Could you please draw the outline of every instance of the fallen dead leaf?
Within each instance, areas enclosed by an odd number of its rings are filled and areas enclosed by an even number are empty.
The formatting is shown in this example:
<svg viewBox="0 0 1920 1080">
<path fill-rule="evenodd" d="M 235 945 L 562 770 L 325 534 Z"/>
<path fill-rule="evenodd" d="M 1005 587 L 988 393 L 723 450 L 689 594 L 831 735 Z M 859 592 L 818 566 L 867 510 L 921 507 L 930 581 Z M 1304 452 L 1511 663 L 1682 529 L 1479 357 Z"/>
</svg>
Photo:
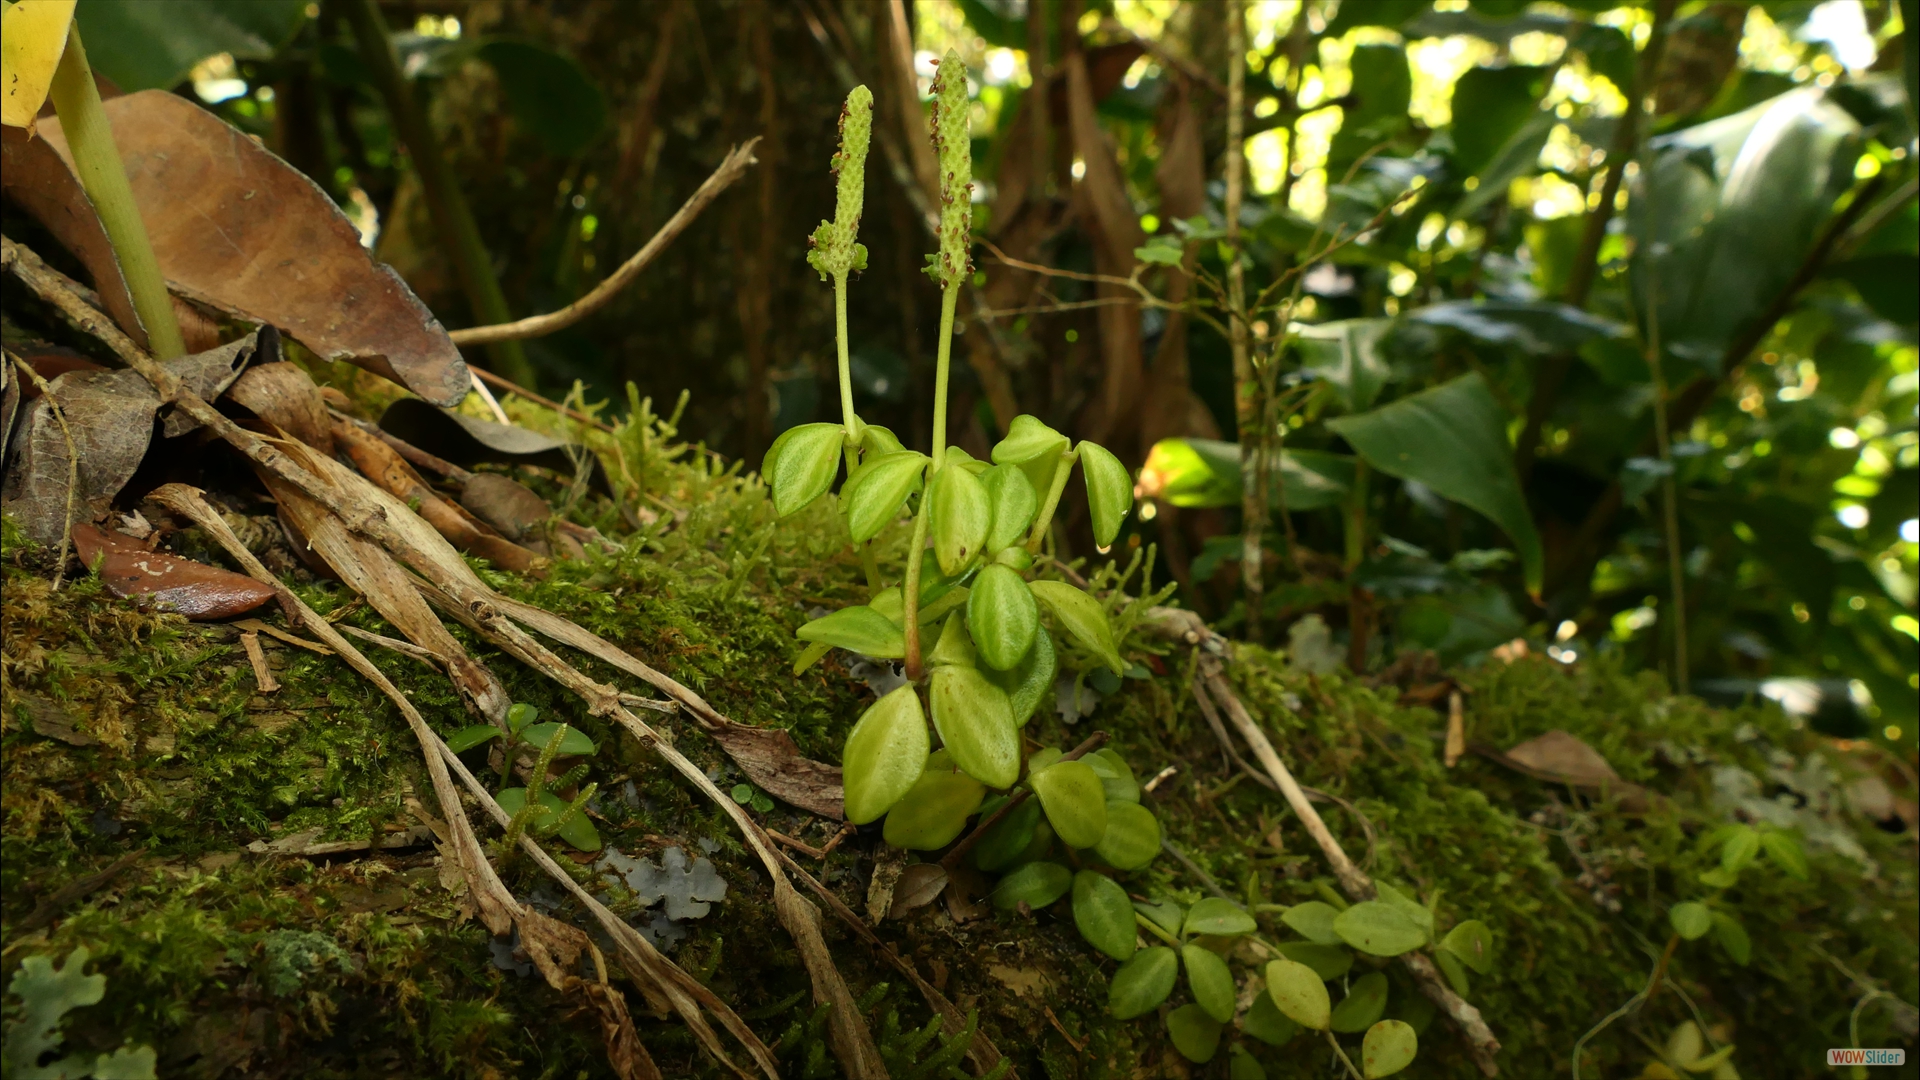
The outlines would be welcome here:
<svg viewBox="0 0 1920 1080">
<path fill-rule="evenodd" d="M 877 926 L 889 913 L 894 902 L 894 892 L 906 868 L 904 862 L 905 852 L 888 846 L 882 848 L 877 855 L 866 898 L 868 922 Z"/>
<path fill-rule="evenodd" d="M 75 746 L 87 746 L 97 744 L 97 739 L 76 727 L 73 718 L 58 702 L 38 695 L 25 694 L 16 699 L 28 714 L 33 731 L 37 734 Z"/>
<path fill-rule="evenodd" d="M 577 460 L 594 461 L 590 452 L 574 443 L 523 428 L 476 419 L 415 399 L 404 398 L 391 404 L 380 418 L 378 427 L 411 445 L 466 469 L 483 462 L 544 467 L 566 476 L 574 475 Z M 593 468 L 593 486 L 605 491 L 605 481 L 597 468 Z"/>
<path fill-rule="evenodd" d="M 226 397 L 276 426 L 288 435 L 326 454 L 333 453 L 331 421 L 317 387 L 303 369 L 291 362 L 256 364 L 243 373 L 227 391 Z"/>
<path fill-rule="evenodd" d="M 96 569 L 108 589 L 123 598 L 144 597 L 157 609 L 176 612 L 196 621 L 221 619 L 255 609 L 274 597 L 272 589 L 248 577 L 173 555 L 151 551 L 127 537 L 83 523 L 73 527 L 73 542 L 83 563 Z"/>
<path fill-rule="evenodd" d="M 382 489 L 403 500 L 445 538 L 463 550 L 488 559 L 504 570 L 522 573 L 536 570 L 546 561 L 533 551 L 499 535 L 457 504 L 441 497 L 392 447 L 354 425 L 335 422 L 335 438 L 362 473 Z"/>
<path fill-rule="evenodd" d="M 536 529 L 553 515 L 551 507 L 533 490 L 510 478 L 496 473 L 477 473 L 468 480 L 460 493 L 460 504 L 480 520 L 493 527 L 510 540 L 525 541 L 533 537 Z"/>
<path fill-rule="evenodd" d="M 729 720 L 719 722 L 709 717 L 695 717 L 753 783 L 776 799 L 835 821 L 844 819 L 842 769 L 805 757 L 786 729 L 755 727 Z"/>
<path fill-rule="evenodd" d="M 1019 997 L 1039 1000 L 1044 998 L 1051 985 L 1050 981 L 1043 972 L 1033 969 L 1022 969 L 999 963 L 987 965 L 987 974 L 1010 989 Z"/>
<path fill-rule="evenodd" d="M 1507 757 L 1536 772 L 1550 774 L 1557 780 L 1581 786 L 1597 786 L 1610 783 L 1619 784 L 1620 777 L 1603 756 L 1583 741 L 1563 730 L 1556 729 L 1510 748 L 1506 753 Z"/>
<path fill-rule="evenodd" d="M 889 916 L 897 919 L 914 910 L 931 904 L 948 885 L 948 874 L 937 862 L 915 864 L 906 868 L 894 888 L 894 894 Z"/>
</svg>

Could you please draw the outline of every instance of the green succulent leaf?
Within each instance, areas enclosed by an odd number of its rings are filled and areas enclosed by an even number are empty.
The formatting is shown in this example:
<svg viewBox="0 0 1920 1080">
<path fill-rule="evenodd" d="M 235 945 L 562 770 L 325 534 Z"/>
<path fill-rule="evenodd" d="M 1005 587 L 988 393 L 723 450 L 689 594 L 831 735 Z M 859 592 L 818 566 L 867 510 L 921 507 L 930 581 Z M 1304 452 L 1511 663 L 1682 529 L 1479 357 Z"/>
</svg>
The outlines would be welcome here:
<svg viewBox="0 0 1920 1080">
<path fill-rule="evenodd" d="M 1341 1033 L 1359 1033 L 1367 1030 L 1383 1016 L 1386 1006 L 1389 987 L 1387 977 L 1379 972 L 1370 972 L 1355 980 L 1347 995 L 1332 1012 L 1330 1026 L 1333 1031 Z"/>
<path fill-rule="evenodd" d="M 1103 788 L 1097 775 L 1083 761 L 1059 761 L 1030 775 L 1029 782 L 1039 800 L 1056 835 L 1071 848 L 1088 848 L 1097 845 L 1105 835 L 1108 826 L 1107 809 Z"/>
<path fill-rule="evenodd" d="M 1276 946 L 1281 955 L 1311 968 L 1325 980 L 1338 979 L 1352 968 L 1354 961 L 1352 953 L 1342 946 L 1320 944 L 1309 942 L 1282 942 Z"/>
<path fill-rule="evenodd" d="M 1430 938 L 1434 930 L 1434 915 L 1430 909 L 1386 882 L 1376 882 L 1376 891 L 1379 899 L 1394 906 L 1405 914 Z"/>
<path fill-rule="evenodd" d="M 1038 910 L 1054 904 L 1073 887 L 1074 873 L 1066 867 L 1053 862 L 1031 862 L 1019 867 L 1001 879 L 989 897 L 995 907 L 1002 910 L 1013 910 L 1023 903 L 1031 910 Z"/>
<path fill-rule="evenodd" d="M 897 518 L 904 503 L 919 486 L 928 457 L 913 451 L 901 451 L 868 458 L 851 476 L 843 489 L 843 498 L 853 542 L 861 543 L 871 539 Z"/>
<path fill-rule="evenodd" d="M 1412 1026 L 1399 1020 L 1382 1020 L 1370 1027 L 1364 1037 L 1361 1052 L 1361 1066 L 1365 1080 L 1378 1080 L 1404 1070 L 1418 1055 L 1418 1037 Z"/>
<path fill-rule="evenodd" d="M 1434 958 L 1437 965 L 1445 976 L 1449 984 L 1460 997 L 1468 999 L 1470 992 L 1470 984 L 1467 967 L 1459 957 L 1450 951 L 1442 949 L 1435 951 Z"/>
<path fill-rule="evenodd" d="M 1441 943 L 1441 947 L 1454 954 L 1475 971 L 1483 975 L 1490 974 L 1493 968 L 1493 939 L 1491 930 L 1480 920 L 1469 920 L 1459 924 L 1452 929 Z"/>
<path fill-rule="evenodd" d="M 938 760 L 935 755 L 913 786 L 888 812 L 883 827 L 883 839 L 892 846 L 912 850 L 935 850 L 944 847 L 958 837 L 968 818 L 977 810 L 985 795 L 985 788 L 976 780 Z"/>
<path fill-rule="evenodd" d="M 500 736 L 503 732 L 491 725 L 475 725 L 462 728 L 446 738 L 445 742 L 450 750 L 457 754 L 472 749 Z"/>
<path fill-rule="evenodd" d="M 520 733 L 527 725 L 535 721 L 539 715 L 540 711 L 536 706 L 524 703 L 515 703 L 507 710 L 507 719 L 510 731 L 516 734 Z"/>
<path fill-rule="evenodd" d="M 560 755 L 593 755 L 597 749 L 592 739 L 573 726 L 551 723 L 541 723 L 528 726 L 520 732 L 520 736 L 529 746 L 544 750 L 563 726 L 567 729 L 556 752 Z"/>
<path fill-rule="evenodd" d="M 970 588 L 967 607 L 967 621 L 982 660 L 988 667 L 1002 671 L 1015 670 L 1032 650 L 1039 625 L 1038 605 L 1024 580 L 1014 571 L 1001 565 L 989 565 L 979 572 Z"/>
<path fill-rule="evenodd" d="M 1019 779 L 1020 757 L 1019 730 L 1013 722 L 1008 696 L 975 669 L 950 665 L 936 668 L 931 676 L 930 697 L 934 723 L 945 746 L 960 769 L 987 786 L 1002 789 L 1010 787 Z"/>
<path fill-rule="evenodd" d="M 988 829 L 974 847 L 972 857 L 976 867 L 985 872 L 998 873 L 1018 865 L 1033 843 L 1043 813 L 1037 801 L 1029 799 L 1023 801 Z"/>
<path fill-rule="evenodd" d="M 905 640 L 900 626 L 870 606 L 858 605 L 840 609 L 800 627 L 796 634 L 798 640 L 837 646 L 873 658 L 898 659 L 905 656 Z"/>
<path fill-rule="evenodd" d="M 1197 1064 L 1208 1063 L 1216 1055 L 1224 1023 L 1211 1015 L 1198 1004 L 1189 1004 L 1179 1007 L 1168 1014 L 1166 1022 L 1170 1038 L 1178 1052 L 1188 1060 Z"/>
<path fill-rule="evenodd" d="M 1182 949 L 1181 953 L 1190 992 L 1195 1002 L 1214 1020 L 1223 1023 L 1231 1021 L 1235 1010 L 1237 989 L 1227 962 L 1216 953 L 1200 945 L 1187 943 Z"/>
<path fill-rule="evenodd" d="M 1711 911 L 1703 903 L 1689 901 L 1673 905 L 1669 912 L 1669 919 L 1673 929 L 1682 939 L 1690 941 L 1698 939 L 1708 933 L 1712 926 Z"/>
<path fill-rule="evenodd" d="M 1229 1047 L 1230 1057 L 1228 1071 L 1228 1080 L 1268 1080 L 1266 1069 L 1257 1059 L 1252 1056 L 1242 1044 L 1236 1043 Z"/>
<path fill-rule="evenodd" d="M 835 647 L 829 642 L 812 642 L 805 645 L 797 655 L 791 668 L 791 674 L 797 676 L 805 672 Z"/>
<path fill-rule="evenodd" d="M 1172 992 L 1178 975 L 1179 959 L 1174 950 L 1164 946 L 1154 946 L 1137 952 L 1116 971 L 1110 984 L 1109 1003 L 1110 1011 L 1117 1020 L 1128 1020 L 1156 1009 Z"/>
<path fill-rule="evenodd" d="M 918 617 L 922 626 L 938 621 L 966 603 L 969 593 L 967 588 L 952 581 L 923 582 Z M 897 626 L 904 627 L 904 605 L 900 586 L 891 586 L 873 595 L 868 606 L 880 612 Z"/>
<path fill-rule="evenodd" d="M 1170 901 L 1155 902 L 1135 901 L 1134 906 L 1136 913 L 1140 915 L 1171 935 L 1178 935 L 1184 922 L 1185 909 L 1177 903 Z"/>
<path fill-rule="evenodd" d="M 1066 437 L 1031 415 L 1022 414 L 1013 420 L 1006 436 L 992 450 L 991 457 L 996 464 L 1013 465 L 1021 469 L 1037 493 L 1043 497 L 1050 489 L 1059 459 L 1071 443 Z"/>
<path fill-rule="evenodd" d="M 990 467 L 981 474 L 980 479 L 987 491 L 992 509 L 992 524 L 984 550 L 998 552 L 1022 541 L 1039 508 L 1039 495 L 1031 481 L 1019 466 L 1009 464 Z"/>
<path fill-rule="evenodd" d="M 1340 945 L 1343 939 L 1334 931 L 1333 924 L 1340 911 L 1321 901 L 1310 901 L 1291 908 L 1281 916 L 1281 921 L 1311 942 L 1326 945 Z"/>
<path fill-rule="evenodd" d="M 890 429 L 876 425 L 864 425 L 860 434 L 860 447 L 869 456 L 877 457 L 899 452 L 905 449 L 904 445 Z"/>
<path fill-rule="evenodd" d="M 1809 865 L 1803 849 L 1798 840 L 1790 833 L 1770 828 L 1759 836 L 1760 843 L 1769 860 L 1775 864 L 1781 871 L 1798 880 L 1805 881 L 1810 879 Z"/>
<path fill-rule="evenodd" d="M 1267 993 L 1261 993 L 1256 996 L 1243 1021 L 1242 1029 L 1245 1034 L 1271 1046 L 1283 1046 L 1296 1036 L 1301 1026 L 1282 1013 L 1275 1004 L 1271 995 Z"/>
<path fill-rule="evenodd" d="M 962 618 L 957 611 L 949 615 L 933 648 L 927 653 L 926 662 L 929 667 L 951 665 L 968 668 L 977 668 L 977 650 Z"/>
<path fill-rule="evenodd" d="M 1083 758 L 1101 779 L 1108 801 L 1139 802 L 1140 788 L 1129 765 L 1112 747 L 1103 747 Z"/>
<path fill-rule="evenodd" d="M 1721 912 L 1712 912 L 1712 934 L 1714 939 L 1735 963 L 1744 967 L 1750 962 L 1752 951 L 1751 939 L 1741 923 L 1732 917 Z"/>
<path fill-rule="evenodd" d="M 1112 544 L 1132 505 L 1134 482 L 1126 467 L 1110 452 L 1094 443 L 1082 441 L 1076 449 L 1085 485 L 1096 544 L 1103 548 Z"/>
<path fill-rule="evenodd" d="M 1015 727 L 1025 725 L 1034 715 L 1041 702 L 1054 692 L 1057 669 L 1057 657 L 1054 644 L 1047 630 L 1043 627 L 1036 630 L 1033 647 L 1019 665 L 1008 671 L 985 670 L 983 674 L 1007 695 Z"/>
<path fill-rule="evenodd" d="M 1033 596 L 1052 613 L 1063 629 L 1104 662 L 1117 675 L 1124 675 L 1127 666 L 1121 658 L 1106 614 L 1097 601 L 1080 590 L 1063 582 L 1036 581 L 1028 584 Z"/>
<path fill-rule="evenodd" d="M 948 575 L 957 575 L 969 562 L 982 553 L 992 524 L 992 506 L 986 489 L 979 479 L 957 462 L 950 462 L 933 476 L 927 495 L 930 515 L 929 523 L 937 562 L 941 570 Z"/>
<path fill-rule="evenodd" d="M 590 818 L 585 813 L 575 813 L 555 835 L 572 846 L 583 851 L 601 850 L 602 842 Z M 529 824 L 536 830 L 547 828 L 568 809 L 568 802 L 550 791 L 542 790 L 537 811 L 536 809 Z M 511 816 L 516 815 L 526 806 L 527 792 L 525 788 L 516 787 L 500 791 L 495 797 L 502 810 Z"/>
<path fill-rule="evenodd" d="M 925 719 L 915 687 L 905 684 L 878 699 L 857 721 L 846 741 L 843 757 L 846 820 L 857 825 L 877 820 L 914 787 L 924 769 L 931 748 Z"/>
<path fill-rule="evenodd" d="M 1188 911 L 1183 929 L 1183 934 L 1225 936 L 1253 933 L 1257 928 L 1254 918 L 1244 910 L 1231 902 L 1217 897 L 1205 897 L 1195 903 Z"/>
<path fill-rule="evenodd" d="M 1075 924 L 1082 937 L 1097 950 L 1119 961 L 1129 960 L 1136 952 L 1137 932 L 1132 904 L 1124 889 L 1110 878 L 1091 870 L 1082 870 L 1073 876 L 1072 907 Z"/>
<path fill-rule="evenodd" d="M 1355 904 L 1339 915 L 1334 922 L 1335 933 L 1350 946 L 1369 955 L 1392 957 L 1420 948 L 1429 941 L 1428 935 L 1408 914 L 1389 902 L 1375 900 Z"/>
<path fill-rule="evenodd" d="M 1095 846 L 1096 853 L 1114 867 L 1124 871 L 1138 870 L 1149 864 L 1160 853 L 1162 832 L 1156 817 L 1150 810 L 1136 802 L 1126 802 L 1109 799 L 1106 805 L 1107 825 L 1104 835 Z"/>
<path fill-rule="evenodd" d="M 846 437 L 845 430 L 840 424 L 814 423 L 796 426 L 783 433 L 769 450 L 763 465 L 763 474 L 771 489 L 776 512 L 783 518 L 798 512 L 828 490 L 837 471 Z"/>
<path fill-rule="evenodd" d="M 1283 957 L 1269 962 L 1265 970 L 1268 993 L 1280 1012 L 1295 1023 L 1312 1030 L 1327 1030 L 1331 1020 L 1331 1002 L 1325 983 L 1319 974 L 1309 967 Z"/>
</svg>

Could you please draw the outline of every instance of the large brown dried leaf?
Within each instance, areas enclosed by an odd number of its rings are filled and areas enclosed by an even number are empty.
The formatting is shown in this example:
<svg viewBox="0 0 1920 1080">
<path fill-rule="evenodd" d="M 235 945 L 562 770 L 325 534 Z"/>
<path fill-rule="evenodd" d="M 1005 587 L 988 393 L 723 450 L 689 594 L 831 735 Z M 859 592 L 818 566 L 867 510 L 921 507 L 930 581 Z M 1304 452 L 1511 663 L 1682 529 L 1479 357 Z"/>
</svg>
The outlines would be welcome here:
<svg viewBox="0 0 1920 1080">
<path fill-rule="evenodd" d="M 538 570 L 546 561 L 538 554 L 497 534 L 457 504 L 443 498 L 389 445 L 353 424 L 340 423 L 335 425 L 335 438 L 362 473 L 388 493 L 406 501 L 418 515 L 459 548 L 489 560 L 502 569 L 523 573 Z"/>
<path fill-rule="evenodd" d="M 1546 774 L 1559 781 L 1582 786 L 1597 786 L 1609 783 L 1618 784 L 1621 779 L 1604 757 L 1583 741 L 1563 730 L 1556 729 L 1510 748 L 1506 753 L 1508 758 L 1535 772 Z"/>
<path fill-rule="evenodd" d="M 537 528 L 552 516 L 552 509 L 538 493 L 511 478 L 495 473 L 477 473 L 467 481 L 460 494 L 460 505 L 512 541 L 523 541 L 537 537 Z"/>
<path fill-rule="evenodd" d="M 441 325 L 391 269 L 373 261 L 350 223 L 322 190 L 243 133 L 179 95 L 153 90 L 117 97 L 104 105 L 135 196 L 170 290 L 235 318 L 276 326 L 316 354 L 331 360 L 346 360 L 401 383 L 423 397 L 442 404 L 457 404 L 469 390 L 469 371 Z M 55 180 L 42 180 L 48 190 L 27 208 L 87 265 L 97 283 L 116 281 L 119 272 L 89 227 L 77 183 L 62 196 Z M 46 143 L 71 166 L 71 157 L 57 119 L 40 125 Z M 123 326 L 134 326 L 113 309 L 112 290 L 102 286 L 103 301 Z"/>
<path fill-rule="evenodd" d="M 243 406 L 260 418 L 273 424 L 289 435 L 325 454 L 333 453 L 331 421 L 317 387 L 305 371 L 294 363 L 254 364 L 227 391 L 227 398 Z"/>
<path fill-rule="evenodd" d="M 270 588 L 245 576 L 174 555 L 151 551 L 129 538 L 82 523 L 73 528 L 74 545 L 83 563 L 96 569 L 104 584 L 118 597 L 142 597 L 155 609 L 176 612 L 196 621 L 226 618 L 257 608 L 275 596 Z"/>
</svg>

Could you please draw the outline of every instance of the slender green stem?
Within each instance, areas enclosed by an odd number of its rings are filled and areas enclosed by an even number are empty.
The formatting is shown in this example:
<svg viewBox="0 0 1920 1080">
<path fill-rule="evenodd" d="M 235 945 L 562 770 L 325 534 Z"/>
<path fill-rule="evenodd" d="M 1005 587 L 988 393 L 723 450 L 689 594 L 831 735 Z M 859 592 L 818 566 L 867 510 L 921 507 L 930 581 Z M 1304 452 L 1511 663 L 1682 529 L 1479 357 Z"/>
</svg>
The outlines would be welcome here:
<svg viewBox="0 0 1920 1080">
<path fill-rule="evenodd" d="M 185 348 L 168 291 L 118 152 L 89 66 L 77 21 L 71 25 L 67 44 L 49 89 L 82 186 L 106 231 L 135 311 L 146 334 L 149 353 L 162 362 L 185 354 Z"/>
<path fill-rule="evenodd" d="M 948 389 L 951 353 L 951 339 L 959 289 L 957 285 L 943 290 L 941 317 L 938 341 L 932 433 L 932 468 L 935 475 L 943 465 L 946 444 Z"/>
<path fill-rule="evenodd" d="M 849 439 L 844 454 L 846 471 L 849 479 L 860 463 L 860 453 L 852 443 L 859 438 L 862 425 L 855 411 L 852 393 L 846 299 L 847 274 L 837 272 L 833 277 L 835 301 L 836 335 L 839 380 L 844 424 Z M 882 583 L 871 541 L 856 544 L 870 591 L 879 592 Z"/>
<path fill-rule="evenodd" d="M 1353 1080 L 1364 1080 L 1363 1075 L 1346 1054 L 1331 1030 L 1323 1030 L 1326 1037 Z"/>
<path fill-rule="evenodd" d="M 1077 454 L 1070 450 L 1062 453 L 1058 462 L 1043 504 L 1034 524 L 1027 543 L 1029 554 L 1038 554 L 1045 538 L 1077 458 Z"/>
<path fill-rule="evenodd" d="M 1178 949 L 1182 947 L 1182 942 L 1161 927 L 1136 911 L 1135 916 L 1138 925 L 1171 947 Z"/>
<path fill-rule="evenodd" d="M 906 574 L 902 589 L 906 662 L 906 678 L 916 683 L 922 674 L 918 608 L 922 571 L 928 531 L 928 500 L 923 492 L 910 544 Z"/>
</svg>

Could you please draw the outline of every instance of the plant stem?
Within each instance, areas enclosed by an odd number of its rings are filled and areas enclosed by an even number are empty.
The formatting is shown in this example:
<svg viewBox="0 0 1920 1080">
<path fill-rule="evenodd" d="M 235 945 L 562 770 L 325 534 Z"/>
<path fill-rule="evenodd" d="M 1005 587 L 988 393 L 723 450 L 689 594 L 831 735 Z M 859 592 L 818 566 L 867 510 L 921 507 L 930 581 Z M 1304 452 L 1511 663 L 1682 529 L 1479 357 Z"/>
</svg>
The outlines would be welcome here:
<svg viewBox="0 0 1920 1080">
<path fill-rule="evenodd" d="M 149 353 L 162 362 L 185 354 L 185 348 L 165 282 L 115 144 L 75 21 L 70 27 L 68 40 L 49 90 L 80 181 L 107 234 L 133 306 L 145 332 Z"/>
<path fill-rule="evenodd" d="M 1345 541 L 1346 571 L 1349 596 L 1349 668 L 1358 675 L 1365 669 L 1367 639 L 1367 621 L 1370 615 L 1370 603 L 1366 591 L 1353 583 L 1353 578 L 1364 560 L 1367 543 L 1367 464 L 1356 456 L 1354 481 L 1349 501 Z"/>
<path fill-rule="evenodd" d="M 478 325 L 500 325 L 513 320 L 471 210 L 444 159 L 439 142 L 402 72 L 384 20 L 374 0 L 347 0 L 344 6 L 362 56 L 385 103 L 417 173 L 437 236 L 461 283 Z M 487 346 L 490 364 L 498 374 L 522 385 L 533 386 L 537 381 L 520 341 L 499 341 Z"/>
<path fill-rule="evenodd" d="M 918 614 L 920 585 L 928 530 L 928 500 L 923 490 L 910 545 L 906 574 L 902 589 L 905 647 L 905 672 L 907 680 L 917 683 L 923 674 Z"/>
<path fill-rule="evenodd" d="M 1244 0 L 1229 0 L 1227 11 L 1228 58 L 1227 144 L 1225 187 L 1226 245 L 1228 252 L 1228 316 L 1243 483 L 1242 512 L 1242 577 L 1245 593 L 1245 635 L 1251 640 L 1260 640 L 1259 616 L 1263 593 L 1263 529 L 1266 510 L 1264 492 L 1258 484 L 1244 482 L 1261 475 L 1259 452 L 1265 440 L 1261 389 L 1249 350 L 1244 268 L 1240 251 L 1240 216 L 1244 192 L 1244 143 L 1245 15 Z"/>
<path fill-rule="evenodd" d="M 846 273 L 836 273 L 833 278 L 834 286 L 838 369 L 844 424 L 849 442 L 844 451 L 846 472 L 849 479 L 860 463 L 860 453 L 851 442 L 859 438 L 861 425 L 854 408 L 851 383 L 849 342 L 846 301 Z M 882 583 L 871 541 L 856 545 L 870 591 L 879 592 Z"/>
<path fill-rule="evenodd" d="M 956 285 L 943 290 L 935 380 L 935 395 L 931 444 L 932 472 L 936 475 L 943 464 L 946 444 L 946 425 L 952 330 L 960 287 Z"/>
<path fill-rule="evenodd" d="M 1069 449 L 1062 452 L 1040 511 L 1036 518 L 1026 546 L 1030 554 L 1038 554 L 1043 543 L 1078 455 Z"/>
<path fill-rule="evenodd" d="M 1364 1080 L 1363 1075 L 1345 1053 L 1331 1030 L 1323 1029 L 1324 1033 L 1339 1059 L 1345 1066 L 1348 1072 L 1354 1080 Z"/>
</svg>

